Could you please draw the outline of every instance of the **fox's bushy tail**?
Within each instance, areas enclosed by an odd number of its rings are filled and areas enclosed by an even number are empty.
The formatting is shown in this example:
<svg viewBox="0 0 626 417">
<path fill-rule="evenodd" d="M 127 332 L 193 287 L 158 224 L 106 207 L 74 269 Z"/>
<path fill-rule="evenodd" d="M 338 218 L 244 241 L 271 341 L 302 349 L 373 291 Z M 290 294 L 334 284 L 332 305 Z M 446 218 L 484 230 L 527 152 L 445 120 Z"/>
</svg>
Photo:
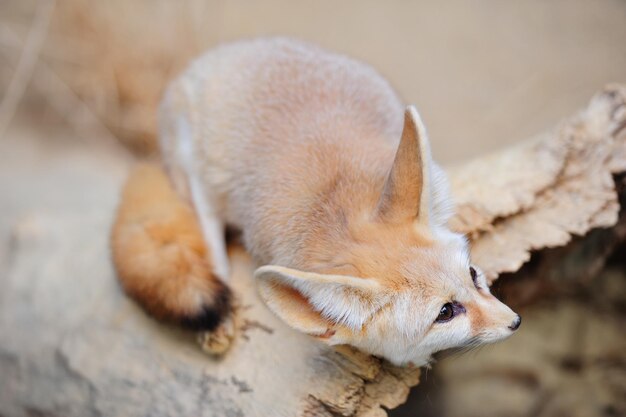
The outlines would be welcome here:
<svg viewBox="0 0 626 417">
<path fill-rule="evenodd" d="M 204 243 L 200 226 L 194 211 L 173 189 L 167 176 L 159 166 L 142 162 L 133 170 L 125 185 L 111 237 L 112 256 L 119 279 L 126 292 L 154 317 L 181 325 L 187 328 L 200 331 L 214 331 L 231 313 L 231 291 L 214 273 L 207 247 Z"/>
</svg>

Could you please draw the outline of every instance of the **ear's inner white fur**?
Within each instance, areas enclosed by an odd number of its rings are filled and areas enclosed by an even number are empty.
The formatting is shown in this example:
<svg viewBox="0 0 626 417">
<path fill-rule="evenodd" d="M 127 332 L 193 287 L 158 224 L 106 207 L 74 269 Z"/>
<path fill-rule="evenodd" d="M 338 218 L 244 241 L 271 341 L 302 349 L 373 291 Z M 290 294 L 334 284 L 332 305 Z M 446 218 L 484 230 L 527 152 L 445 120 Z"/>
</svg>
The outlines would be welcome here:
<svg viewBox="0 0 626 417">
<path fill-rule="evenodd" d="M 388 301 L 388 297 L 375 280 L 340 275 L 318 274 L 278 266 L 270 265 L 261 267 L 255 271 L 261 297 L 274 312 L 292 327 L 310 334 L 318 335 L 325 332 L 334 324 L 344 325 L 354 330 L 360 330 L 367 320 L 383 305 Z"/>
<path fill-rule="evenodd" d="M 396 223 L 414 220 L 425 226 L 429 226 L 430 198 L 430 192 L 429 188 L 430 176 L 429 168 L 430 151 L 426 132 L 419 115 L 413 106 L 408 106 L 405 112 L 404 125 L 401 140 L 391 169 L 384 186 L 382 194 L 377 207 L 378 214 L 384 221 Z"/>
</svg>

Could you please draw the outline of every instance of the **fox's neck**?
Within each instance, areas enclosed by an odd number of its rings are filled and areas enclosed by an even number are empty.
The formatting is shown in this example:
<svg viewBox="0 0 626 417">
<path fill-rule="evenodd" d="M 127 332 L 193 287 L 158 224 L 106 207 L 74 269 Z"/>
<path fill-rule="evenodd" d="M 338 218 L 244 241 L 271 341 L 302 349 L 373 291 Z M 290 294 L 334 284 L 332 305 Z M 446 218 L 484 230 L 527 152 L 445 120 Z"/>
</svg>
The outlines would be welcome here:
<svg viewBox="0 0 626 417">
<path fill-rule="evenodd" d="M 275 130 L 261 129 L 258 134 L 271 136 L 262 142 L 270 145 L 265 149 L 271 156 L 267 164 L 258 167 L 263 173 L 249 179 L 259 185 L 251 189 L 253 205 L 243 202 L 244 210 L 240 210 L 246 245 L 257 261 L 306 270 L 313 270 L 329 263 L 349 238 L 349 227 L 354 218 L 369 214 L 374 210 L 386 177 L 392 164 L 400 132 L 382 124 L 377 125 L 374 117 L 367 119 L 351 110 L 333 111 L 326 108 L 318 112 L 309 111 L 295 114 L 283 123 L 273 119 L 264 121 L 263 126 L 276 126 Z"/>
<path fill-rule="evenodd" d="M 318 187 L 303 195 L 300 201 L 296 203 L 296 207 L 301 207 L 288 224 L 289 247 L 294 249 L 289 263 L 291 267 L 307 270 L 321 270 L 333 264 L 337 254 L 341 252 L 343 247 L 351 241 L 350 227 L 364 217 L 373 215 L 393 158 L 393 150 L 385 143 L 373 143 L 364 141 L 360 143 L 342 143 L 339 149 L 335 150 L 341 157 L 333 162 L 337 165 L 321 167 L 326 174 L 319 177 Z"/>
</svg>

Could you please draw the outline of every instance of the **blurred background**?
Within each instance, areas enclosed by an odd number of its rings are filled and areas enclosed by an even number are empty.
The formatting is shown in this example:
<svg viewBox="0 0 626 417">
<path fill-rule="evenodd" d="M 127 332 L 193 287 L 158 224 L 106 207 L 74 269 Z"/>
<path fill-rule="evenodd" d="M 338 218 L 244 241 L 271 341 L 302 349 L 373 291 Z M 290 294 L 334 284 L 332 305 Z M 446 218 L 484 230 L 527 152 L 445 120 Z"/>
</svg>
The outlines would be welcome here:
<svg viewBox="0 0 626 417">
<path fill-rule="evenodd" d="M 626 76 L 626 6 L 623 0 L 569 0 L 506 2 L 494 0 L 471 1 L 310 1 L 122 0 L 96 1 L 78 0 L 3 0 L 0 5 L 0 87 L 5 90 L 15 74 L 23 52 L 30 61 L 22 82 L 28 85 L 24 110 L 35 106 L 62 117 L 74 125 L 84 123 L 82 112 L 89 110 L 118 138 L 141 152 L 154 148 L 155 108 L 164 85 L 193 57 L 221 42 L 264 35 L 289 35 L 309 40 L 368 62 L 387 77 L 407 102 L 417 104 L 430 130 L 436 157 L 445 163 L 459 161 L 530 136 L 545 129 L 584 105 L 591 95 L 608 82 L 623 81 Z M 86 105 L 86 109 L 71 108 L 69 94 Z"/>
<path fill-rule="evenodd" d="M 429 129 L 435 157 L 444 164 L 454 164 L 537 134 L 584 106 L 592 95 L 608 82 L 626 82 L 626 0 L 569 0 L 504 2 L 496 0 L 457 1 L 357 0 L 332 1 L 244 0 L 100 0 L 1 0 L 0 5 L 0 151 L 0 189 L 16 191 L 0 203 L 0 216 L 18 216 L 32 198 L 14 190 L 21 184 L 16 172 L 45 174 L 46 155 L 67 152 L 86 143 L 120 149 L 126 156 L 155 154 L 155 110 L 165 84 L 195 56 L 220 42 L 266 35 L 285 35 L 303 38 L 370 63 L 389 79 L 407 103 L 417 104 Z M 626 315 L 625 256 L 623 244 L 609 258 L 608 267 L 592 280 L 586 277 L 567 287 L 535 292 L 522 302 L 514 295 L 518 288 L 505 277 L 498 282 L 502 295 L 523 310 L 524 324 L 517 336 L 504 343 L 462 356 L 442 359 L 423 379 L 406 405 L 393 412 L 391 416 L 626 416 L 626 343 L 623 336 Z M 529 266 L 526 274 L 535 277 L 542 272 Z"/>
</svg>

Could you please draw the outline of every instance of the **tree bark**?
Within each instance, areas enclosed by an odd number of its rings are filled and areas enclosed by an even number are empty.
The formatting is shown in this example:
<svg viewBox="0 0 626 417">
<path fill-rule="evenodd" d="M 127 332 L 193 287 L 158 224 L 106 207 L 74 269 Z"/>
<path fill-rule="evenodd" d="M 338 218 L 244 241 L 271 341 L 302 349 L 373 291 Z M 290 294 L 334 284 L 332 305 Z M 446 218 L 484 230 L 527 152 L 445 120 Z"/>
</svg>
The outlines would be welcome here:
<svg viewBox="0 0 626 417">
<path fill-rule="evenodd" d="M 0 416 L 106 416 L 113 415 L 136 416 L 386 416 L 386 411 L 404 402 L 411 386 L 418 384 L 420 370 L 402 369 L 346 347 L 331 350 L 288 328 L 270 313 L 258 299 L 251 276 L 254 267 L 241 247 L 230 248 L 233 270 L 231 283 L 239 299 L 239 334 L 234 347 L 220 361 L 203 355 L 191 334 L 152 321 L 123 294 L 116 281 L 109 257 L 108 235 L 121 184 L 130 163 L 120 152 L 84 143 L 78 146 L 60 138 L 62 133 L 46 132 L 46 141 L 36 140 L 37 133 L 25 127 L 11 130 L 5 140 L 0 141 L 0 190 L 2 194 L 0 228 Z M 612 228 L 617 222 L 619 206 L 613 175 L 626 171 L 626 86 L 613 85 L 596 95 L 585 110 L 561 123 L 555 130 L 514 146 L 449 169 L 452 188 L 458 206 L 452 227 L 471 236 L 473 258 L 493 282 L 502 272 L 516 272 L 536 250 L 565 246 L 575 236 L 583 236 L 595 228 Z"/>
</svg>

